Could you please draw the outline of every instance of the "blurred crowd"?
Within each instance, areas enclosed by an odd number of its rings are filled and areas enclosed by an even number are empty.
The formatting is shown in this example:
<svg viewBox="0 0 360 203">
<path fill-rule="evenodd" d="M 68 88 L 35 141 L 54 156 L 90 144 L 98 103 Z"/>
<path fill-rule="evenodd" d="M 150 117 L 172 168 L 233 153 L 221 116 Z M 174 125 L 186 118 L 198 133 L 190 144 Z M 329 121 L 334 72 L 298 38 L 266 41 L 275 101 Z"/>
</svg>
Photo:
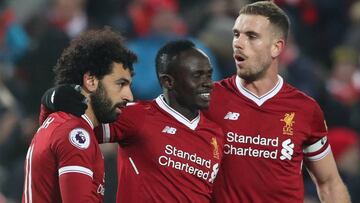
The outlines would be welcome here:
<svg viewBox="0 0 360 203">
<path fill-rule="evenodd" d="M 21 202 L 23 183 L 23 164 L 29 142 L 38 127 L 38 117 L 41 96 L 45 90 L 52 86 L 53 76 L 52 69 L 61 53 L 72 38 L 89 29 L 98 28 L 108 25 L 125 35 L 129 47 L 139 55 L 139 62 L 135 67 L 136 74 L 133 81 L 134 95 L 136 99 L 151 99 L 156 97 L 161 91 L 156 78 L 154 58 L 157 50 L 167 41 L 179 38 L 188 38 L 192 40 L 209 55 L 214 69 L 213 79 L 217 80 L 234 74 L 236 69 L 232 56 L 232 27 L 239 10 L 243 5 L 254 1 L 246 0 L 92 0 L 0 0 L 0 203 L 14 203 Z M 277 4 L 285 10 L 291 18 L 292 30 L 287 49 L 281 58 L 281 75 L 291 84 L 316 99 L 324 111 L 329 131 L 329 138 L 337 164 L 344 181 L 348 187 L 354 203 L 360 203 L 360 152 L 359 148 L 360 126 L 360 1 L 354 0 L 274 0 Z M 102 147 L 105 156 L 106 168 L 106 203 L 115 202 L 116 186 L 116 145 L 107 144 Z M 316 191 L 309 177 L 304 176 L 306 203 L 317 203 Z"/>
</svg>

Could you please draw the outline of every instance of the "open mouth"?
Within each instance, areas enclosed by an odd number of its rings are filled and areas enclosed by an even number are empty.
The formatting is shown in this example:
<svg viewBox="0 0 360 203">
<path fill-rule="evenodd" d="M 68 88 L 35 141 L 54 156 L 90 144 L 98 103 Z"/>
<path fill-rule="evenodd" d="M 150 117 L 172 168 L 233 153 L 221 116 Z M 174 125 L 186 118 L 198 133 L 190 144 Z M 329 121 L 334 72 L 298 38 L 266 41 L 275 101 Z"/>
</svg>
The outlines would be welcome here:
<svg viewBox="0 0 360 203">
<path fill-rule="evenodd" d="M 245 61 L 247 57 L 245 55 L 241 54 L 234 54 L 234 58 L 236 61 L 237 62 L 241 62 Z"/>
<path fill-rule="evenodd" d="M 204 101 L 209 101 L 210 99 L 210 93 L 208 92 L 206 93 L 201 93 L 199 94 L 201 99 L 206 100 Z"/>
</svg>

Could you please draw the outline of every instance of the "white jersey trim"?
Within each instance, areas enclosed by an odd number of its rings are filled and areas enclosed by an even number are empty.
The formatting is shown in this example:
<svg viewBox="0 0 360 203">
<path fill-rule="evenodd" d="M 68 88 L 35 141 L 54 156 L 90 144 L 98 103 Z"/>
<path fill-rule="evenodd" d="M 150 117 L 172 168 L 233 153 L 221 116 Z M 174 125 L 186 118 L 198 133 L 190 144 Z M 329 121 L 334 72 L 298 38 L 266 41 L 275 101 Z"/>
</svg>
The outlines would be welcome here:
<svg viewBox="0 0 360 203">
<path fill-rule="evenodd" d="M 109 124 L 102 124 L 103 136 L 103 143 L 109 143 L 110 141 L 110 129 Z"/>
<path fill-rule="evenodd" d="M 198 116 L 191 121 L 190 121 L 185 117 L 181 114 L 169 106 L 165 101 L 163 95 L 159 95 L 155 100 L 159 107 L 165 111 L 172 116 L 181 123 L 185 125 L 189 128 L 193 130 L 195 130 L 200 120 L 200 113 L 198 113 Z"/>
<path fill-rule="evenodd" d="M 326 145 L 327 141 L 327 137 L 326 136 L 322 138 L 313 144 L 308 146 L 307 147 L 303 149 L 304 154 L 311 153 L 315 152 L 321 149 Z"/>
<path fill-rule="evenodd" d="M 281 89 L 283 85 L 283 79 L 279 74 L 278 76 L 278 81 L 274 87 L 268 92 L 261 96 L 260 97 L 256 95 L 249 90 L 244 87 L 241 83 L 241 79 L 242 80 L 239 76 L 236 76 L 236 81 L 235 79 L 236 85 L 237 87 L 241 94 L 242 94 L 249 99 L 253 101 L 259 106 L 260 106 L 265 102 L 275 96 Z"/>
<path fill-rule="evenodd" d="M 331 148 L 329 144 L 328 147 L 321 153 L 317 155 L 313 156 L 305 156 L 306 159 L 310 161 L 317 161 L 322 159 L 331 152 Z"/>
<path fill-rule="evenodd" d="M 90 118 L 85 114 L 81 115 L 81 116 L 89 125 L 93 130 L 94 128 L 94 126 Z"/>
<path fill-rule="evenodd" d="M 129 159 L 129 160 L 133 167 L 136 174 L 139 175 L 139 172 L 134 162 L 130 156 Z"/>
<path fill-rule="evenodd" d="M 90 170 L 90 169 L 80 166 L 67 166 L 63 167 L 58 170 L 59 176 L 60 176 L 67 173 L 77 173 L 84 174 L 90 176 L 93 180 L 93 171 Z"/>
<path fill-rule="evenodd" d="M 24 189 L 25 203 L 32 203 L 32 187 L 31 189 L 32 183 L 32 172 L 31 168 L 32 164 L 32 155 L 34 147 L 34 145 L 30 145 L 30 146 L 27 153 L 26 157 L 26 161 L 25 178 L 25 187 Z"/>
</svg>

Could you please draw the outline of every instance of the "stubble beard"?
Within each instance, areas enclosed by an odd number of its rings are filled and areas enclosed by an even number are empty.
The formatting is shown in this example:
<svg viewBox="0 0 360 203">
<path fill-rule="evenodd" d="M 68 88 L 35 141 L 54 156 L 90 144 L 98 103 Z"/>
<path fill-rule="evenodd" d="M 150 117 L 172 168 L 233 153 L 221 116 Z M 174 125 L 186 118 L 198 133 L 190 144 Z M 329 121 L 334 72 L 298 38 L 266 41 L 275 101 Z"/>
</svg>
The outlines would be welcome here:
<svg viewBox="0 0 360 203">
<path fill-rule="evenodd" d="M 238 68 L 237 73 L 237 74 L 240 78 L 244 80 L 248 83 L 250 83 L 260 79 L 261 78 L 265 75 L 267 71 L 270 66 L 270 62 L 269 62 L 263 61 L 265 62 L 259 63 L 256 65 L 249 65 L 248 67 Z"/>
</svg>

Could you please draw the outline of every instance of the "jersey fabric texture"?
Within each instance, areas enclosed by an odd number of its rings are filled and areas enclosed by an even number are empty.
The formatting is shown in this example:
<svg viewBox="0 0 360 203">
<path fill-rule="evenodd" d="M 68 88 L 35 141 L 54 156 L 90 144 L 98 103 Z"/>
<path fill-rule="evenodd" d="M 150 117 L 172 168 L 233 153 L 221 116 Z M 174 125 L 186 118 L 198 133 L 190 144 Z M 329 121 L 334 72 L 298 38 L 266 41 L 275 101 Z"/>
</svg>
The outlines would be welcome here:
<svg viewBox="0 0 360 203">
<path fill-rule="evenodd" d="M 91 121 L 85 114 L 81 117 L 76 117 L 63 112 L 58 112 L 49 115 L 37 132 L 32 140 L 27 154 L 24 168 L 25 174 L 25 179 L 22 203 L 38 203 L 36 202 L 47 203 L 73 202 L 82 203 L 95 203 L 102 202 L 104 193 L 104 162 L 103 157 L 93 130 L 93 125 Z"/>
<path fill-rule="evenodd" d="M 229 203 L 237 202 L 244 203 L 250 202 L 255 203 L 275 203 L 282 202 L 303 203 L 304 194 L 302 170 L 303 160 L 310 161 L 317 161 L 326 156 L 331 150 L 327 140 L 327 130 L 323 114 L 319 106 L 313 99 L 286 83 L 278 75 L 278 82 L 275 87 L 266 94 L 260 97 L 253 94 L 241 85 L 241 80 L 237 75 L 215 83 L 209 109 L 204 113 L 209 118 L 221 126 L 225 134 L 224 159 L 214 186 L 214 202 Z"/>
<path fill-rule="evenodd" d="M 118 186 L 117 203 L 168 202 L 184 202 L 199 203 L 210 202 L 213 183 L 218 171 L 223 149 L 223 133 L 220 127 L 211 121 L 205 118 L 200 111 L 197 117 L 190 121 L 167 105 L 162 96 L 159 96 L 156 100 L 138 103 L 126 107 L 123 111 L 118 120 L 110 125 L 106 124 L 102 126 L 102 129 L 96 129 L 97 134 L 99 133 L 102 142 L 118 142 L 120 147 L 118 153 Z"/>
</svg>

